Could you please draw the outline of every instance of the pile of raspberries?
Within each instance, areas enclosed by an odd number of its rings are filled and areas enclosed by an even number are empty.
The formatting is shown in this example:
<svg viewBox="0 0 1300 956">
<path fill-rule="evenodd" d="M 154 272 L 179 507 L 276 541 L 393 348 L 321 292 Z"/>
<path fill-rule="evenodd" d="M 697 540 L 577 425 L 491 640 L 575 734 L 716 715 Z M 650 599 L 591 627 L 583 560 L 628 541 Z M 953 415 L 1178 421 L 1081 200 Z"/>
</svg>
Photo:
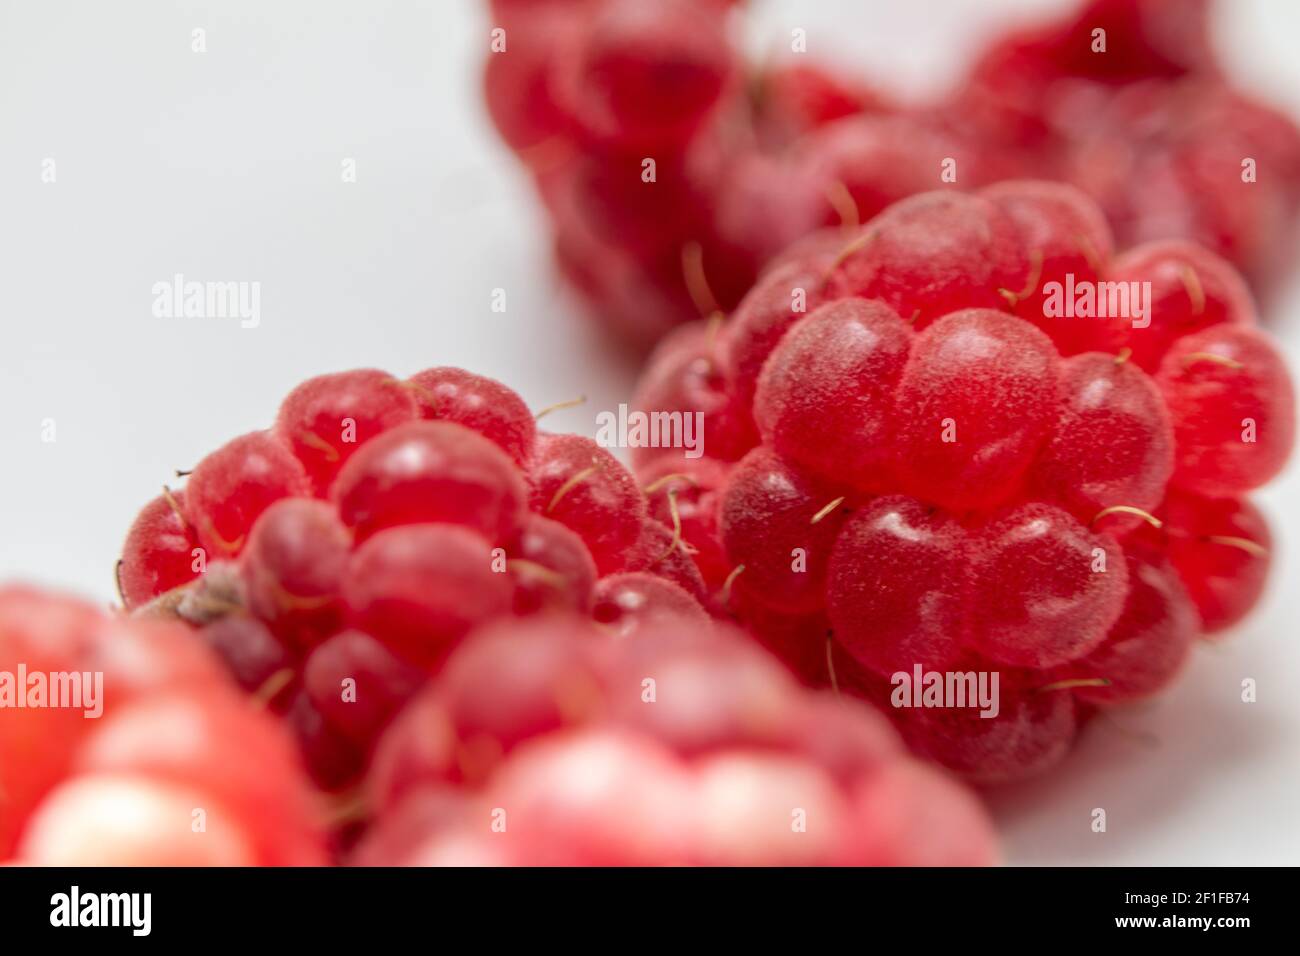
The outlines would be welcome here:
<svg viewBox="0 0 1300 956">
<path fill-rule="evenodd" d="M 801 57 L 755 66 L 734 45 L 743 4 L 726 0 L 494 0 L 485 92 L 491 119 L 533 177 L 552 220 L 558 268 L 623 339 L 652 351 L 630 407 L 671 434 L 698 420 L 702 447 L 633 446 L 629 467 L 591 438 L 540 431 L 536 414 L 504 383 L 444 366 L 400 378 L 372 368 L 318 375 L 289 392 L 268 427 L 224 443 L 139 511 L 117 562 L 118 612 L 17 585 L 0 590 L 0 862 L 96 865 L 989 865 L 999 859 L 991 823 L 972 788 L 1020 781 L 1057 765 L 1093 714 L 1154 694 L 1177 677 L 1196 643 L 1240 622 L 1264 593 L 1273 542 L 1266 520 L 1245 496 L 1281 471 L 1294 445 L 1295 397 L 1286 366 L 1256 313 L 1285 271 L 1300 197 L 1300 133 L 1289 119 L 1233 91 L 1214 64 L 1201 0 L 1093 0 L 1068 20 L 1007 35 L 980 56 L 956 94 L 925 108 L 906 107 Z M 97 720 L 49 701 L 74 689 L 96 691 Z"/>
</svg>

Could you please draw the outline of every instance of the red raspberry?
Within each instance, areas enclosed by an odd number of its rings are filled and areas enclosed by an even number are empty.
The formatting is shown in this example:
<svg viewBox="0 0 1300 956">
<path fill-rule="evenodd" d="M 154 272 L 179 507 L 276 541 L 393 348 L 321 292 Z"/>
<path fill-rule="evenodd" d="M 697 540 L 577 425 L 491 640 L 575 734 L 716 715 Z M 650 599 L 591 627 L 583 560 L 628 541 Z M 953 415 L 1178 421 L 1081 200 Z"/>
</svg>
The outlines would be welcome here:
<svg viewBox="0 0 1300 956">
<path fill-rule="evenodd" d="M 282 406 L 275 429 L 239 438 L 202 462 L 186 488 L 149 504 L 131 529 L 120 568 L 127 609 L 178 617 L 192 625 L 226 663 L 239 684 L 282 717 L 295 734 L 317 785 L 335 791 L 356 782 L 383 727 L 466 634 L 488 620 L 561 611 L 582 612 L 624 630 L 641 629 L 667 607 L 701 620 L 710 591 L 689 555 L 689 539 L 674 527 L 649 517 L 645 498 L 629 472 L 603 448 L 581 436 L 537 434 L 534 418 L 518 395 L 497 382 L 455 368 L 434 368 L 401 382 L 382 372 L 364 370 L 315 377 L 294 390 Z M 698 521 L 686 507 L 686 529 L 698 535 Z"/>
<path fill-rule="evenodd" d="M 1186 337 L 1174 344 L 1162 361 L 1157 381 L 1175 422 L 1176 459 L 1173 482 L 1181 487 L 1209 495 L 1238 494 L 1263 484 L 1278 474 L 1291 452 L 1295 438 L 1295 396 L 1284 361 L 1264 335 L 1250 327 L 1219 325 Z"/>
<path fill-rule="evenodd" d="M 579 620 L 556 617 L 492 627 L 460 646 L 442 673 L 387 732 L 368 783 L 381 820 L 358 851 L 357 861 L 365 864 L 736 865 L 807 864 L 924 865 L 987 864 L 994 859 L 989 825 L 978 805 L 942 777 L 906 758 L 885 723 L 861 705 L 801 690 L 772 659 L 730 631 L 672 616 L 612 641 Z"/>
<path fill-rule="evenodd" d="M 709 407 L 750 408 L 759 438 L 736 464 L 704 443 L 710 467 L 663 449 L 641 461 L 643 480 L 712 471 L 715 524 L 693 513 L 690 541 L 698 554 L 723 552 L 731 571 L 708 576 L 718 601 L 809 684 L 839 686 L 890 709 L 913 748 L 977 780 L 993 782 L 1045 769 L 1067 751 L 1079 722 L 1093 708 L 1154 693 L 1175 676 L 1197 632 L 1219 630 L 1240 619 L 1260 596 L 1268 565 L 1268 526 L 1239 496 L 1278 472 L 1293 443 L 1294 399 L 1284 364 L 1267 338 L 1253 327 L 1249 295 L 1229 265 L 1187 242 L 1152 245 L 1110 260 L 1110 239 L 1097 208 L 1070 186 L 1008 181 L 970 196 L 949 191 L 913 197 L 882 213 L 828 259 L 826 243 L 804 245 L 760 283 L 716 335 L 724 362 Z M 890 689 L 916 669 L 1000 679 L 1001 710 L 989 718 L 960 705 L 900 712 Z M 1065 278 L 1082 283 L 1151 283 L 1151 301 L 1096 318 L 1083 314 L 1047 318 L 1044 305 Z M 644 374 L 651 381 L 671 383 L 681 364 L 664 353 Z M 803 281 L 816 292 L 808 315 L 789 309 Z"/>
<path fill-rule="evenodd" d="M 118 585 L 127 607 L 147 602 L 151 597 L 192 580 L 200 572 L 195 568 L 198 545 L 197 536 L 183 512 L 183 492 L 164 489 L 164 493 L 143 508 L 128 533 L 122 561 L 118 569 Z"/>
<path fill-rule="evenodd" d="M 723 18 L 714 11 L 700 12 L 698 4 L 670 0 L 651 6 L 627 0 L 611 0 L 580 22 L 568 45 L 557 53 L 557 75 L 554 84 L 566 113 L 576 121 L 583 135 L 600 144 L 634 148 L 653 147 L 662 142 L 682 142 L 700 125 L 734 78 Z"/>
<path fill-rule="evenodd" d="M 99 719 L 86 719 L 82 709 L 52 706 L 6 709 L 0 723 L 0 782 L 6 811 L 0 818 L 0 860 L 36 865 L 313 865 L 325 861 L 324 845 L 315 827 L 307 788 L 291 745 L 273 722 L 233 694 L 214 657 L 175 623 L 109 617 L 82 603 L 22 588 L 0 588 L 0 670 L 13 675 L 21 665 L 29 675 L 72 672 L 102 676 Z M 201 809 L 204 828 L 193 827 Z"/>
</svg>

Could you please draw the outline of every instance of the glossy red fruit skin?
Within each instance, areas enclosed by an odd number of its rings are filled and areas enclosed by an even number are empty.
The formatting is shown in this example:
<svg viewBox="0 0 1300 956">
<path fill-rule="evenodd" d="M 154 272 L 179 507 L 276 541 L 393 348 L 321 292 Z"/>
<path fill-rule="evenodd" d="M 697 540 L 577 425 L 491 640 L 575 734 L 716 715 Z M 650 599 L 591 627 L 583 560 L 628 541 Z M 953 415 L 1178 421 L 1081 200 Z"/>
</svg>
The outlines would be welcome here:
<svg viewBox="0 0 1300 956">
<path fill-rule="evenodd" d="M 523 619 L 496 622 L 481 629 L 451 656 L 436 680 L 405 708 L 379 743 L 366 787 L 375 806 L 386 814 L 416 790 L 449 782 L 480 784 L 518 742 L 587 720 L 601 704 L 601 674 L 591 650 L 601 639 L 601 632 L 593 623 L 560 615 L 538 615 Z"/>
<path fill-rule="evenodd" d="M 381 529 L 421 522 L 449 522 L 472 528 L 495 542 L 507 540 L 519 529 L 528 494 L 518 468 L 497 444 L 459 424 L 437 421 L 420 421 L 394 427 L 366 444 L 349 459 L 333 485 L 331 495 L 341 518 L 362 541 Z"/>
<path fill-rule="evenodd" d="M 894 396 L 910 351 L 913 336 L 909 327 L 895 312 L 878 302 L 848 297 L 821 307 L 791 328 L 764 364 L 754 401 L 754 414 L 765 443 L 788 461 L 821 478 L 848 484 L 863 492 L 880 492 L 891 485 Z"/>
<path fill-rule="evenodd" d="M 1175 484 L 1205 495 L 1234 495 L 1260 486 L 1278 474 L 1291 453 L 1295 440 L 1296 395 L 1284 360 L 1262 332 L 1241 325 L 1219 325 L 1180 339 L 1167 353 L 1156 379 L 1173 417 L 1176 446 Z"/>
<path fill-rule="evenodd" d="M 725 326 L 721 340 L 725 364 L 734 383 L 737 404 L 744 410 L 751 407 L 762 369 L 768 357 L 789 329 L 825 301 L 824 286 L 837 252 L 820 247 L 804 257 L 773 265 L 758 281 L 737 307 Z M 834 245 L 842 248 L 849 241 L 836 234 Z"/>
<path fill-rule="evenodd" d="M 1201 247 L 1186 241 L 1165 240 L 1134 247 L 1116 257 L 1104 278 L 1111 283 L 1150 283 L 1149 325 L 1129 328 L 1124 344 L 1132 349 L 1132 361 L 1151 374 L 1156 372 L 1164 355 L 1175 342 L 1198 331 L 1217 325 L 1253 325 L 1257 318 L 1252 296 L 1240 274 L 1227 262 Z"/>
<path fill-rule="evenodd" d="M 651 355 L 633 398 L 632 407 L 651 416 L 664 413 L 702 416 L 695 432 L 699 435 L 696 459 L 687 456 L 693 452 L 685 448 L 634 447 L 631 451 L 632 461 L 638 469 L 665 458 L 684 465 L 699 458 L 698 451 L 723 461 L 736 460 L 757 443 L 749 409 L 737 401 L 724 365 L 719 342 L 720 331 L 713 322 L 703 321 L 681 326 L 666 337 Z"/>
<path fill-rule="evenodd" d="M 569 120 L 555 100 L 551 80 L 554 45 L 575 26 L 573 12 L 552 3 L 552 9 L 530 11 L 524 22 L 515 15 L 505 19 L 506 49 L 492 52 L 487 58 L 483 78 L 484 96 L 489 115 L 502 139 L 526 161 L 533 158 L 533 153 L 564 134 L 569 129 Z"/>
<path fill-rule="evenodd" d="M 407 709 L 382 740 L 369 781 L 371 800 L 386 816 L 358 859 L 376 863 L 456 862 L 677 864 L 988 862 L 993 858 L 988 828 L 975 802 L 964 799 L 930 770 L 907 763 L 884 719 L 862 711 L 857 703 L 806 692 L 770 658 L 738 634 L 674 620 L 614 639 L 586 621 L 557 615 L 494 625 L 460 647 L 434 682 Z M 508 808 L 510 839 L 484 841 L 478 820 L 494 807 Z M 791 807 L 803 808 L 826 828 L 815 840 L 790 839 Z M 448 784 L 469 785 L 465 803 L 449 798 Z M 913 839 L 923 844 L 914 860 L 908 853 Z M 951 840 L 958 847 L 951 861 L 943 856 Z M 876 832 L 883 817 L 892 832 Z"/>
<path fill-rule="evenodd" d="M 441 660 L 451 645 L 474 626 L 510 609 L 512 586 L 508 575 L 494 571 L 492 548 L 488 541 L 472 530 L 455 525 L 415 524 L 381 530 L 357 548 L 350 560 L 344 576 L 343 597 L 352 625 L 371 634 L 382 635 L 386 645 L 399 655 L 419 664 L 431 665 Z"/>
<path fill-rule="evenodd" d="M 1073 690 L 1078 698 L 1100 704 L 1115 703 L 1150 696 L 1172 681 L 1188 659 L 1200 625 L 1195 608 L 1175 570 L 1166 561 L 1154 562 L 1130 555 L 1128 560 L 1130 584 L 1123 611 L 1104 642 L 1087 656 L 1066 666 L 1061 674 L 1063 679 L 1083 680 L 1102 679 L 1108 682 L 1103 686 L 1082 685 Z"/>
<path fill-rule="evenodd" d="M 857 787 L 854 810 L 863 819 L 873 821 L 874 825 L 864 830 L 865 844 L 855 848 L 860 857 L 877 861 L 881 866 L 989 866 L 996 856 L 983 826 L 983 809 L 977 797 L 944 777 L 930 773 L 912 762 L 894 762 Z"/>
<path fill-rule="evenodd" d="M 427 679 L 427 673 L 395 656 L 378 640 L 360 631 L 348 630 L 334 635 L 316 647 L 306 658 L 303 669 L 303 685 L 315 707 L 329 724 L 353 741 L 364 751 L 368 751 L 384 728 L 403 705 Z"/>
<path fill-rule="evenodd" d="M 995 203 L 1017 226 L 1030 267 L 1024 283 L 1001 293 L 1014 313 L 1038 326 L 1050 337 L 1063 356 L 1089 351 L 1117 351 L 1124 341 L 1124 328 L 1100 320 L 1048 316 L 1046 288 L 1050 282 L 1065 284 L 1068 275 L 1076 285 L 1097 281 L 1113 255 L 1114 245 L 1109 226 L 1094 202 L 1078 189 L 1061 183 L 1035 180 L 1016 180 L 995 184 L 980 191 L 981 196 Z"/>
<path fill-rule="evenodd" d="M 1169 412 L 1155 383 L 1135 365 L 1103 353 L 1084 353 L 1061 362 L 1057 398 L 1058 416 L 1051 436 L 1034 466 L 1032 486 L 1042 500 L 1057 503 L 1088 525 L 1105 509 L 1122 505 L 1151 512 L 1159 505 L 1173 470 L 1174 434 Z M 1119 534 L 1143 519 L 1130 513 L 1117 513 L 1104 519 L 1103 529 Z"/>
<path fill-rule="evenodd" d="M 1129 580 L 1124 551 L 1110 535 L 1092 533 L 1058 508 L 1040 502 L 1011 507 L 972 532 L 970 544 L 973 601 L 969 613 L 969 645 L 976 651 L 1007 666 L 1041 669 L 1053 667 L 1086 655 L 1101 644 L 1120 615 Z"/>
<path fill-rule="evenodd" d="M 187 583 L 196 577 L 195 563 L 198 541 L 184 513 L 184 493 L 168 491 L 154 499 L 141 510 L 128 532 L 118 573 L 118 580 L 124 605 L 129 611 L 173 588 Z"/>
<path fill-rule="evenodd" d="M 681 526 L 681 537 L 693 551 L 691 558 L 698 569 L 708 593 L 716 592 L 722 586 L 731 567 L 721 542 L 718 511 L 719 494 L 729 469 L 725 464 L 708 457 L 680 462 L 661 460 L 637 472 L 643 483 L 649 514 L 666 527 L 672 527 L 674 507 Z"/>
<path fill-rule="evenodd" d="M 1205 634 L 1221 632 L 1241 620 L 1258 603 L 1264 592 L 1272 562 L 1272 537 L 1266 519 L 1248 500 L 1233 498 L 1208 498 L 1172 489 L 1160 513 L 1165 523 L 1163 530 L 1169 559 L 1176 569 L 1196 607 Z"/>
<path fill-rule="evenodd" d="M 300 778 L 298 761 L 289 740 L 265 716 L 234 695 L 219 692 L 201 696 L 162 693 L 139 701 L 123 710 L 80 751 L 75 766 L 76 773 L 136 772 L 166 782 L 197 786 L 230 811 L 252 841 L 261 865 L 317 865 L 324 862 L 306 788 Z M 189 819 L 176 826 L 177 833 L 190 833 Z"/>
<path fill-rule="evenodd" d="M 630 473 L 607 451 L 590 439 L 575 435 L 541 434 L 538 438 L 536 451 L 529 470 L 532 509 L 543 516 L 562 523 L 580 536 L 589 549 L 600 574 L 621 570 L 624 552 L 635 543 L 641 532 L 641 523 L 645 515 L 645 502 Z"/>
<path fill-rule="evenodd" d="M 815 522 L 812 518 L 841 496 L 811 481 L 762 446 L 743 458 L 731 472 L 720 503 L 720 524 L 724 546 L 733 566 L 745 565 L 732 585 L 760 603 L 778 611 L 799 612 L 815 610 L 822 606 L 826 564 L 846 511 L 841 505 Z"/>
<path fill-rule="evenodd" d="M 998 289 L 1019 289 L 1024 283 L 1027 261 L 1012 221 L 993 203 L 978 196 L 954 192 L 927 192 L 895 203 L 862 228 L 857 241 L 840 255 L 828 281 L 827 291 L 832 299 L 854 295 L 882 301 L 920 330 L 947 313 L 969 308 L 1000 309 L 1006 304 Z"/>
<path fill-rule="evenodd" d="M 592 616 L 597 623 L 610 627 L 617 635 L 624 637 L 641 628 L 681 620 L 684 626 L 699 627 L 708 625 L 708 617 L 698 600 L 684 588 L 663 577 L 643 572 L 625 572 L 604 577 L 598 581 L 593 593 Z"/>
<path fill-rule="evenodd" d="M 1043 773 L 1061 761 L 1074 742 L 1078 721 L 1076 703 L 1070 691 L 1039 691 L 1033 686 L 1015 687 L 1024 675 L 1000 673 L 999 712 L 995 718 L 982 718 L 977 708 L 924 708 L 895 712 L 899 730 L 913 751 L 946 767 L 973 784 L 985 786 L 1026 779 Z"/>
<path fill-rule="evenodd" d="M 1059 372 L 1058 355 L 1045 335 L 1017 318 L 988 310 L 967 310 L 945 316 L 917 337 L 896 391 L 893 470 L 905 489 L 915 496 L 958 512 L 978 507 L 987 509 L 1020 493 L 1024 475 L 1047 436 L 1057 413 L 1054 404 Z"/>
<path fill-rule="evenodd" d="M 239 436 L 203 459 L 189 476 L 185 490 L 185 509 L 210 560 L 234 556 L 242 550 L 253 522 L 271 503 L 285 497 L 304 496 L 310 494 L 310 482 L 302 465 L 285 444 L 268 430 Z"/>
<path fill-rule="evenodd" d="M 0 670 L 15 674 L 22 663 L 30 672 L 104 668 L 110 674 L 117 675 L 103 665 L 103 651 L 118 635 L 92 607 L 78 602 L 61 600 L 30 587 L 7 585 L 0 588 Z M 5 813 L 0 816 L 0 859 L 10 858 L 25 821 L 45 796 L 65 775 L 79 744 L 99 723 L 72 709 L 38 708 L 6 708 L 0 723 L 0 785 L 5 795 Z M 128 683 L 117 696 L 104 699 L 105 713 L 110 714 L 135 688 Z M 132 656 L 153 663 L 140 641 L 130 641 Z M 156 668 L 165 670 L 170 658 L 158 653 Z M 203 658 L 210 668 L 209 678 L 218 679 L 215 663 Z"/>
<path fill-rule="evenodd" d="M 707 602 L 709 593 L 701 573 L 682 538 L 661 522 L 652 518 L 645 518 L 642 524 L 642 532 L 637 542 L 625 557 L 623 572 L 632 573 L 647 573 L 682 588 L 701 604 Z"/>
<path fill-rule="evenodd" d="M 591 594 L 597 578 L 596 566 L 587 547 L 579 536 L 558 522 L 530 512 L 513 542 L 507 547 L 509 572 L 514 583 L 513 612 L 518 615 L 529 614 L 542 610 L 565 609 L 584 613 L 590 610 Z"/>
<path fill-rule="evenodd" d="M 276 631 L 288 644 L 300 646 L 312 643 L 338 625 L 343 612 L 339 595 L 352 544 L 352 536 L 330 504 L 315 499 L 291 498 L 273 503 L 255 522 L 241 560 L 247 608 Z"/>
<path fill-rule="evenodd" d="M 394 426 L 418 418 L 415 400 L 401 382 L 385 372 L 373 369 L 359 369 L 314 377 L 302 383 L 287 396 L 278 412 L 275 431 L 305 466 L 317 495 L 325 495 L 342 465 L 361 445 Z"/>
<path fill-rule="evenodd" d="M 495 380 L 453 367 L 435 367 L 410 376 L 406 384 L 414 394 L 424 418 L 454 422 L 470 428 L 499 445 L 521 467 L 525 466 L 532 452 L 536 436 L 536 428 L 534 416 L 517 393 Z"/>
<path fill-rule="evenodd" d="M 944 670 L 960 657 L 969 602 L 976 598 L 971 594 L 965 530 L 950 517 L 909 497 L 886 495 L 848 518 L 835 542 L 827 569 L 826 606 L 836 641 L 865 666 L 886 677 L 898 671 L 910 673 L 917 663 L 930 670 Z"/>
<path fill-rule="evenodd" d="M 257 693 L 293 666 L 294 662 L 285 646 L 260 619 L 247 614 L 229 614 L 202 626 L 197 635 L 221 660 L 237 684 L 248 693 Z M 291 683 L 266 703 L 276 713 L 284 708 L 293 690 Z"/>
<path fill-rule="evenodd" d="M 618 147 L 636 148 L 684 142 L 701 123 L 732 80 L 733 67 L 723 21 L 716 10 L 701 11 L 699 6 L 676 0 L 651 7 L 621 0 L 605 5 L 580 25 L 580 30 L 558 60 L 557 88 L 563 107 L 590 141 Z"/>
<path fill-rule="evenodd" d="M 825 125 L 796 145 L 794 161 L 816 185 L 815 226 L 840 225 L 845 211 L 828 200 L 833 190 L 842 190 L 853 203 L 853 225 L 870 220 L 892 204 L 916 194 L 950 187 L 940 178 L 945 160 L 961 156 L 963 182 L 988 182 L 994 172 L 975 142 L 967 142 L 921 113 L 900 111 L 870 115 L 853 115 Z M 803 228 L 800 236 L 812 230 Z"/>
</svg>

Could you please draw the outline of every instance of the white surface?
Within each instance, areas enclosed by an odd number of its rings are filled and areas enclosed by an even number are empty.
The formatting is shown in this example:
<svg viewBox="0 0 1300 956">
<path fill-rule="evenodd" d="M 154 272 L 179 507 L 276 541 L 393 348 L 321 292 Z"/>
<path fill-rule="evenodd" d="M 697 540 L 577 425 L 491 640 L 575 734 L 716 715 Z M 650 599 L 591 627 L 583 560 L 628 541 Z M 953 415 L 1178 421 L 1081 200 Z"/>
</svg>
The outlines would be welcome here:
<svg viewBox="0 0 1300 956">
<path fill-rule="evenodd" d="M 552 426 L 593 434 L 595 412 L 625 400 L 634 372 L 596 337 L 549 273 L 545 232 L 524 176 L 494 139 L 477 97 L 487 21 L 482 0 L 354 2 L 226 0 L 220 3 L 0 0 L 0 526 L 0 578 L 40 581 L 111 601 L 113 562 L 133 512 L 173 475 L 230 436 L 269 424 L 281 395 L 309 374 L 369 364 L 405 375 L 432 364 L 455 364 L 501 378 L 537 407 L 585 392 L 591 403 L 553 416 Z M 1223 645 L 1201 650 L 1184 682 L 1150 706 L 1090 729 L 1076 755 L 1047 782 L 994 798 L 1010 861 L 1059 863 L 1300 863 L 1300 716 L 1295 543 L 1300 537 L 1300 474 L 1294 469 L 1262 495 L 1282 543 L 1273 589 L 1263 608 Z M 863 73 L 916 91 L 941 89 L 974 37 L 997 27 L 1004 9 L 1060 8 L 1063 3 L 939 1 L 871 5 L 843 2 L 763 3 L 749 36 L 757 50 L 783 42 L 792 25 L 808 30 L 811 54 L 871 65 Z M 1300 68 L 1288 45 L 1297 32 L 1297 6 L 1287 0 L 1223 3 L 1224 52 L 1253 84 L 1300 111 Z M 243 330 L 236 319 L 155 319 L 151 286 L 178 272 L 192 279 L 262 282 L 262 325 Z M 1291 360 L 1300 369 L 1299 288 L 1282 308 Z M 1240 680 L 1258 679 L 1260 703 L 1238 702 Z M 1093 807 L 1109 811 L 1108 833 L 1089 832 Z M 489 311 L 494 287 L 507 289 L 507 313 Z M 191 53 L 191 30 L 207 30 L 207 53 Z M 345 157 L 356 158 L 358 182 L 340 182 Z M 57 163 L 57 183 L 40 182 L 45 158 Z M 56 421 L 57 441 L 42 443 L 42 422 Z M 1131 733 L 1155 735 L 1154 744 L 1136 743 Z"/>
</svg>

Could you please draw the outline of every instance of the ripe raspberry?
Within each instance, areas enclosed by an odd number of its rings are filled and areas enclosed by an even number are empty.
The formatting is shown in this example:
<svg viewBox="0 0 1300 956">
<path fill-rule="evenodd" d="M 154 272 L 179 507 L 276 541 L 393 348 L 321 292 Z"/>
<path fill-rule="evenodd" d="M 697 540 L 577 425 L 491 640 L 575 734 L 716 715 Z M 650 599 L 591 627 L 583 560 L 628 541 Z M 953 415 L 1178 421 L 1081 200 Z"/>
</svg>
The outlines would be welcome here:
<svg viewBox="0 0 1300 956">
<path fill-rule="evenodd" d="M 439 421 L 408 423 L 384 432 L 358 450 L 341 471 L 329 490 L 342 521 L 363 539 L 380 530 L 417 522 L 452 522 L 470 527 L 494 540 L 510 537 L 519 527 L 528 490 L 517 467 L 497 445 L 462 425 Z"/>
<path fill-rule="evenodd" d="M 697 6 L 681 0 L 670 0 L 654 6 L 611 0 L 582 22 L 559 58 L 554 84 L 566 114 L 576 120 L 583 135 L 600 144 L 639 149 L 663 142 L 683 142 L 701 122 L 732 80 L 733 66 L 723 18 L 710 10 L 702 16 Z"/>
<path fill-rule="evenodd" d="M 1291 452 L 1295 438 L 1295 395 L 1285 363 L 1264 335 L 1250 327 L 1219 325 L 1181 339 L 1166 353 L 1156 379 L 1175 422 L 1176 457 L 1173 482 L 1181 487 L 1209 495 L 1235 495 L 1263 484 L 1278 474 Z"/>
<path fill-rule="evenodd" d="M 289 724 L 318 786 L 336 791 L 356 782 L 383 727 L 468 632 L 490 620 L 563 611 L 587 614 L 625 630 L 641 629 L 667 606 L 700 619 L 710 591 L 689 555 L 686 537 L 648 515 L 645 497 L 628 471 L 594 441 L 571 435 L 540 434 L 520 397 L 497 382 L 455 368 L 434 368 L 403 382 L 373 369 L 319 376 L 296 388 L 281 408 L 275 429 L 238 439 L 202 462 L 191 478 L 202 484 L 197 500 L 192 485 L 150 503 L 132 528 L 121 566 L 124 602 L 131 611 L 180 617 L 224 660 L 240 685 Z"/>
<path fill-rule="evenodd" d="M 196 529 L 199 541 L 211 558 L 232 557 L 242 551 L 248 530 L 259 515 L 273 502 L 286 497 L 309 494 L 310 486 L 305 468 L 285 444 L 267 432 L 254 432 L 235 439 L 202 460 L 189 477 L 185 491 L 185 513 L 190 524 Z"/>
<path fill-rule="evenodd" d="M 0 820 L 0 860 L 35 865 L 313 865 L 325 861 L 324 846 L 313 822 L 307 789 L 291 745 L 274 723 L 233 694 L 217 660 L 176 623 L 108 617 L 86 604 L 24 588 L 0 588 L 0 671 L 102 674 L 101 719 L 86 719 L 80 709 L 48 706 L 4 710 L 0 725 L 0 782 L 6 809 Z M 197 831 L 192 824 L 201 809 L 205 827 Z"/>
<path fill-rule="evenodd" d="M 888 307 L 876 301 L 848 298 L 825 305 L 789 331 L 765 363 L 754 401 L 754 414 L 763 440 L 786 459 L 827 480 L 838 479 L 857 488 L 870 489 L 887 480 L 894 423 L 893 400 L 912 344 L 911 328 Z M 853 403 L 838 405 L 834 399 L 852 382 Z"/>
<path fill-rule="evenodd" d="M 722 550 L 730 571 L 707 576 L 718 602 L 809 684 L 837 686 L 889 709 L 913 748 L 979 781 L 994 782 L 1045 769 L 1067 751 L 1081 721 L 1094 709 L 1154 693 L 1175 676 L 1197 632 L 1220 630 L 1242 617 L 1262 593 L 1269 547 L 1266 523 L 1237 496 L 1277 473 L 1293 444 L 1294 401 L 1284 364 L 1252 322 L 1250 299 L 1230 266 L 1186 242 L 1153 245 L 1110 259 L 1110 240 L 1098 210 L 1076 190 L 1039 182 L 1006 182 L 969 196 L 950 191 L 913 197 L 887 210 L 839 248 L 811 242 L 785 257 L 715 334 L 723 360 L 710 407 L 750 408 L 759 435 L 738 463 L 706 446 L 708 467 L 664 449 L 640 462 L 643 481 L 709 472 L 716 522 L 692 514 L 691 545 L 700 554 Z M 1000 679 L 1001 710 L 988 717 L 961 705 L 902 713 L 890 693 L 900 672 L 912 681 L 915 670 Z M 1104 282 L 1151 283 L 1151 309 L 1047 318 L 1049 282 Z M 789 308 L 804 280 L 817 292 L 808 315 Z M 645 372 L 650 380 L 671 379 L 672 363 L 662 357 Z"/>
<path fill-rule="evenodd" d="M 417 405 L 409 390 L 393 377 L 382 371 L 363 369 L 312 378 L 295 389 L 281 404 L 275 428 L 306 468 L 317 494 L 322 494 L 354 451 L 363 443 L 394 426 L 418 418 Z"/>
<path fill-rule="evenodd" d="M 143 508 L 128 533 L 121 564 L 118 570 L 118 583 L 125 603 L 128 608 L 144 603 L 157 594 L 188 582 L 200 573 L 195 568 L 197 537 L 182 510 L 183 492 L 167 490 Z"/>
<path fill-rule="evenodd" d="M 581 620 L 556 617 L 490 627 L 458 648 L 445 669 L 386 733 L 368 783 L 381 820 L 358 850 L 356 861 L 365 864 L 681 865 L 862 864 L 871 865 L 986 865 L 994 859 L 989 825 L 977 803 L 942 777 L 904 757 L 886 723 L 861 705 L 802 690 L 766 655 L 730 630 L 671 616 L 619 638 L 602 636 Z"/>
</svg>

